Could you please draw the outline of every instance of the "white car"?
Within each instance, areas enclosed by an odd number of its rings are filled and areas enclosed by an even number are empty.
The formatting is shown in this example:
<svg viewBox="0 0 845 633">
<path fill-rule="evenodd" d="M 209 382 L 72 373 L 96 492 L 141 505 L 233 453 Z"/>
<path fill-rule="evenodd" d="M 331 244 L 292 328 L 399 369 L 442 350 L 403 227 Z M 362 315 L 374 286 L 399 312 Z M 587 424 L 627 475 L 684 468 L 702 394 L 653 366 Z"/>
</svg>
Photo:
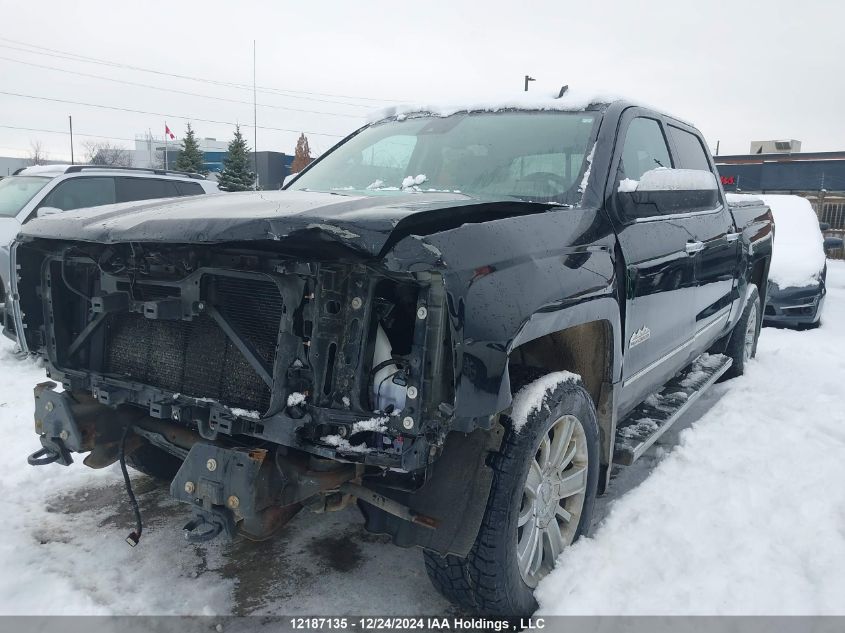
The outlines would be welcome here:
<svg viewBox="0 0 845 633">
<path fill-rule="evenodd" d="M 86 207 L 92 207 L 122 202 L 218 193 L 217 184 L 200 175 L 161 170 L 124 168 L 90 165 L 57 165 L 26 167 L 17 171 L 14 175 L 0 179 L 0 325 L 7 336 L 15 338 L 10 320 L 6 318 L 5 304 L 11 284 L 10 247 L 21 226 L 33 218 Z"/>
</svg>

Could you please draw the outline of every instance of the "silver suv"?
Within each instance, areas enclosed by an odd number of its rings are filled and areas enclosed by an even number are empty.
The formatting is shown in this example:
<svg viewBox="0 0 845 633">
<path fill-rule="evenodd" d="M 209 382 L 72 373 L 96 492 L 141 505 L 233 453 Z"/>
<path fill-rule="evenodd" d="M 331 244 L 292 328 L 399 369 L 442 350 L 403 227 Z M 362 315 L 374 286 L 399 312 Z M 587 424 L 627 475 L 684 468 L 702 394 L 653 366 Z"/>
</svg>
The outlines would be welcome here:
<svg viewBox="0 0 845 633">
<path fill-rule="evenodd" d="M 88 165 L 46 165 L 21 168 L 14 175 L 0 179 L 0 326 L 9 338 L 16 339 L 10 313 L 7 319 L 5 306 L 11 286 L 10 247 L 22 225 L 34 218 L 86 207 L 93 207 L 115 203 L 206 194 L 219 192 L 217 184 L 200 175 L 165 170 L 122 168 Z"/>
</svg>

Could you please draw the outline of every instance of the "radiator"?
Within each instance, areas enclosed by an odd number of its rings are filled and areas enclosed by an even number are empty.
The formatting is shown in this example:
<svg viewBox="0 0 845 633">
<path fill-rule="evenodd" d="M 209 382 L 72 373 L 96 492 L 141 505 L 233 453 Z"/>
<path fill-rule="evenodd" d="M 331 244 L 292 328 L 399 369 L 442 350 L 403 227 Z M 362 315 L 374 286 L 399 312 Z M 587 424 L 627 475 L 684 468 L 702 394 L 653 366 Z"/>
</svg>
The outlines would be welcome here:
<svg viewBox="0 0 845 633">
<path fill-rule="evenodd" d="M 267 412 L 270 402 L 270 390 L 212 318 L 204 314 L 191 321 L 150 320 L 137 313 L 118 313 L 110 316 L 106 326 L 105 371 L 148 385 L 198 398 L 212 398 L 227 406 Z M 278 290 L 273 282 L 218 276 L 212 279 L 214 305 L 250 343 L 267 364 L 272 367 L 282 312 L 285 308 Z"/>
</svg>

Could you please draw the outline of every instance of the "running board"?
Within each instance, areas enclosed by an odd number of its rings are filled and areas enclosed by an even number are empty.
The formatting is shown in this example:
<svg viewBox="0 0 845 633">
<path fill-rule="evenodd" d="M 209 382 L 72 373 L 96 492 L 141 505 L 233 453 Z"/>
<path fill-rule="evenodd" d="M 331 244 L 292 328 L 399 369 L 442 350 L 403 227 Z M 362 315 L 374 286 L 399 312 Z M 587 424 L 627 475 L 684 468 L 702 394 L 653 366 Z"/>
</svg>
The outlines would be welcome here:
<svg viewBox="0 0 845 633">
<path fill-rule="evenodd" d="M 630 465 L 645 453 L 647 449 L 689 409 L 691 405 L 729 369 L 733 359 L 721 354 L 705 354 L 701 355 L 664 385 L 662 390 L 650 396 L 617 425 L 614 455 L 614 464 Z"/>
</svg>

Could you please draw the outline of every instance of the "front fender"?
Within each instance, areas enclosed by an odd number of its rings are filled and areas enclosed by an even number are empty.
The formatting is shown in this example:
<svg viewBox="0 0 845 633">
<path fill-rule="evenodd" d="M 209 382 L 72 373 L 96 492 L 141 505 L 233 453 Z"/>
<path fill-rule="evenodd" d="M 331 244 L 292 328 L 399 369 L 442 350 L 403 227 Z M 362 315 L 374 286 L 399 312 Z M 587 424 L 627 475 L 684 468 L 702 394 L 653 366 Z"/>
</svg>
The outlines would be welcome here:
<svg viewBox="0 0 845 633">
<path fill-rule="evenodd" d="M 574 208 L 471 224 L 425 236 L 413 236 L 398 243 L 389 258 L 388 266 L 421 269 L 426 265 L 438 267 L 446 286 L 449 316 L 455 351 L 455 417 L 467 421 L 495 415 L 511 406 L 511 392 L 507 369 L 509 353 L 515 346 L 543 335 L 588 321 L 609 320 L 614 333 L 614 362 L 619 364 L 619 310 L 616 298 L 614 255 L 615 235 L 601 210 Z"/>
</svg>

